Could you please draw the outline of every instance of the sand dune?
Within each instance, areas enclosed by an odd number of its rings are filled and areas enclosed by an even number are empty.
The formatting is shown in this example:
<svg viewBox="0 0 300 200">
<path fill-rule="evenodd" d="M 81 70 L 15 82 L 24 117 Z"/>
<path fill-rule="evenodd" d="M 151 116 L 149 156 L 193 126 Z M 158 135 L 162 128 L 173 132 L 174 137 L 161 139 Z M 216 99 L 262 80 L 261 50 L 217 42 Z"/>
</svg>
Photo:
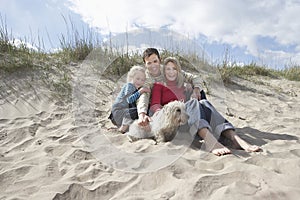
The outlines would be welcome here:
<svg viewBox="0 0 300 200">
<path fill-rule="evenodd" d="M 300 83 L 285 80 L 262 77 L 253 77 L 251 81 L 239 78 L 233 79 L 234 83 L 225 88 L 226 97 L 223 105 L 226 109 L 220 108 L 226 118 L 235 125 L 240 136 L 252 144 L 260 145 L 264 151 L 256 153 L 249 153 L 239 150 L 234 150 L 232 155 L 218 157 L 199 149 L 201 144 L 196 142 L 191 145 L 189 138 L 184 142 L 177 141 L 156 145 L 150 140 L 141 140 L 130 144 L 125 135 L 105 130 L 113 125 L 107 120 L 116 83 L 81 70 L 73 79 L 74 87 L 72 99 L 68 100 L 53 98 L 49 89 L 39 85 L 38 80 L 30 81 L 25 77 L 6 77 L 1 86 L 3 97 L 0 102 L 0 199 L 131 199 L 261 199 L 298 199 L 300 195 L 300 146 L 299 142 L 300 132 Z M 207 96 L 213 104 L 218 101 L 219 95 L 212 94 Z M 11 88 L 18 92 L 10 92 Z M 26 86 L 29 82 L 31 87 Z"/>
</svg>

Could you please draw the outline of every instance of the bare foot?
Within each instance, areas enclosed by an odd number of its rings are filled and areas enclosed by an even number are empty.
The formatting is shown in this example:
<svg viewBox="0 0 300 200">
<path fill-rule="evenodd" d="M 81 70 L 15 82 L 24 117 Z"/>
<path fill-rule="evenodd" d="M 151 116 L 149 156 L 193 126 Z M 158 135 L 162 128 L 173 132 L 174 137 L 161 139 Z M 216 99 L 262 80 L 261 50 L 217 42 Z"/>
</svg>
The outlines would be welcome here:
<svg viewBox="0 0 300 200">
<path fill-rule="evenodd" d="M 129 127 L 128 125 L 122 125 L 118 130 L 119 132 L 123 134 L 127 132 Z"/>
<path fill-rule="evenodd" d="M 231 139 L 235 148 L 240 148 L 246 151 L 247 152 L 258 152 L 263 150 L 258 146 L 256 145 L 251 145 L 247 142 L 241 138 L 232 130 L 228 130 L 224 132 L 225 136 Z"/>
<path fill-rule="evenodd" d="M 218 156 L 226 155 L 227 154 L 231 154 L 231 151 L 226 147 L 219 143 L 218 143 L 213 147 L 215 148 L 211 150 L 212 153 Z"/>
<path fill-rule="evenodd" d="M 258 152 L 263 150 L 258 146 L 256 145 L 250 145 L 246 148 L 244 148 L 245 151 L 250 152 Z"/>
<path fill-rule="evenodd" d="M 231 152 L 228 148 L 224 146 L 220 143 L 218 141 L 211 133 L 207 128 L 203 128 L 198 131 L 198 135 L 204 139 L 205 145 L 205 149 L 210 152 L 218 156 L 226 155 L 227 154 L 231 154 Z"/>
</svg>

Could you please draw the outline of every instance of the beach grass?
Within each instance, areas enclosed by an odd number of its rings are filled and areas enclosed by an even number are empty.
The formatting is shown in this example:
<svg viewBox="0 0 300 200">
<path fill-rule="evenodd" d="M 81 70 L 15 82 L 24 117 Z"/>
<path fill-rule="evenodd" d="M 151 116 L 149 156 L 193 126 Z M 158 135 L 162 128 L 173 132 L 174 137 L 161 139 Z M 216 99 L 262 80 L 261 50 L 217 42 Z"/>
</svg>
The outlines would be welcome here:
<svg viewBox="0 0 300 200">
<path fill-rule="evenodd" d="M 46 84 L 51 85 L 56 92 L 64 94 L 71 93 L 70 78 L 70 63 L 77 64 L 83 61 L 94 49 L 99 48 L 109 56 L 113 55 L 116 59 L 111 64 L 110 68 L 105 71 L 106 74 L 111 75 L 121 76 L 127 72 L 132 65 L 143 64 L 141 56 L 138 52 L 131 54 L 122 51 L 118 52 L 109 51 L 109 47 L 102 45 L 93 32 L 88 28 L 80 33 L 76 28 L 72 22 L 65 19 L 68 35 L 60 35 L 60 46 L 56 52 L 44 52 L 41 47 L 31 48 L 25 42 L 20 44 L 16 45 L 16 40 L 8 31 L 6 24 L 1 19 L 0 34 L 0 70 L 2 74 L 8 74 L 28 72 L 39 70 L 44 72 L 42 78 Z M 232 77 L 249 77 L 259 75 L 274 78 L 283 78 L 295 81 L 300 81 L 300 66 L 295 65 L 276 70 L 266 66 L 260 66 L 255 63 L 251 63 L 244 66 L 239 66 L 234 64 L 229 65 L 223 61 L 223 64 L 214 66 L 218 68 L 222 79 L 224 83 L 231 83 Z M 162 58 L 169 56 L 177 56 L 184 67 L 190 69 L 194 67 L 188 62 L 192 59 L 194 63 L 200 63 L 204 66 L 210 65 L 204 60 L 194 55 L 180 55 L 180 52 L 171 52 L 165 51 L 161 54 Z M 50 79 L 53 72 L 57 78 Z"/>
</svg>

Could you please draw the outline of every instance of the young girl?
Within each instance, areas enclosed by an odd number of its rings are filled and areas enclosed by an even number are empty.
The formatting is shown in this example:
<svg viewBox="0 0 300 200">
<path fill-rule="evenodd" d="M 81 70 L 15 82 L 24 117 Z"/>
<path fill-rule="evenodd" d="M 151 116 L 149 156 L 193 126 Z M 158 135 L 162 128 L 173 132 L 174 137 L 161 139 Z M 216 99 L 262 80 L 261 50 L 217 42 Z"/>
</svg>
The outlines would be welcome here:
<svg viewBox="0 0 300 200">
<path fill-rule="evenodd" d="M 181 100 L 185 102 L 187 111 L 189 115 L 188 125 L 195 128 L 195 132 L 205 141 L 207 150 L 218 156 L 231 153 L 229 149 L 221 144 L 218 140 L 222 135 L 230 139 L 237 148 L 240 148 L 250 152 L 254 152 L 262 150 L 258 146 L 249 144 L 238 136 L 235 132 L 234 126 L 223 117 L 213 106 L 210 102 L 204 99 L 199 101 L 195 98 L 188 100 L 185 95 L 184 80 L 181 70 L 180 64 L 176 58 L 169 57 L 164 60 L 163 72 L 165 77 L 165 83 L 155 83 L 153 87 L 151 97 L 150 110 L 154 113 L 161 109 L 166 103 L 176 100 Z M 193 135 L 196 133 L 190 133 Z"/>
<path fill-rule="evenodd" d="M 124 84 L 115 101 L 112 107 L 111 113 L 109 117 L 113 124 L 120 128 L 118 129 L 121 133 L 125 133 L 128 129 L 129 125 L 134 121 L 132 120 L 138 119 L 137 109 L 136 104 L 137 99 L 139 98 L 142 93 L 150 92 L 150 89 L 142 87 L 146 80 L 145 69 L 141 66 L 133 66 L 128 73 L 127 78 L 127 83 Z"/>
</svg>

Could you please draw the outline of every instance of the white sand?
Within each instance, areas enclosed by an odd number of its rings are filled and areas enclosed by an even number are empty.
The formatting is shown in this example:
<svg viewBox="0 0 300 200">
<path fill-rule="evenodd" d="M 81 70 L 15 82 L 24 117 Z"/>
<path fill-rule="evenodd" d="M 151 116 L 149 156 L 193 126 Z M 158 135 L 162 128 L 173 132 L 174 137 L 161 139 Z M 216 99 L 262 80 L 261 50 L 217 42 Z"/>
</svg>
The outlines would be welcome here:
<svg viewBox="0 0 300 200">
<path fill-rule="evenodd" d="M 300 195 L 300 146 L 299 142 L 300 132 L 300 83 L 296 82 L 258 77 L 251 81 L 235 79 L 236 84 L 226 88 L 226 98 L 224 104 L 231 117 L 224 114 L 228 120 L 234 124 L 240 136 L 250 143 L 261 146 L 264 152 L 248 153 L 241 150 L 233 150 L 233 154 L 219 157 L 183 143 L 168 143 L 156 145 L 150 140 L 141 140 L 131 144 L 125 136 L 114 132 L 107 132 L 106 128 L 113 126 L 108 119 L 115 83 L 109 80 L 97 79 L 85 71 L 74 77 L 74 90 L 72 101 L 66 102 L 52 99 L 48 88 L 39 87 L 38 83 L 15 77 L 7 77 L 1 86 L 1 91 L 7 91 L 0 101 L 0 199 L 73 199 L 175 199 L 282 199 L 297 200 Z M 218 96 L 208 95 L 212 103 L 217 102 Z M 34 85 L 33 89 L 25 85 L 29 82 Z M 12 87 L 19 93 L 9 93 Z"/>
</svg>

